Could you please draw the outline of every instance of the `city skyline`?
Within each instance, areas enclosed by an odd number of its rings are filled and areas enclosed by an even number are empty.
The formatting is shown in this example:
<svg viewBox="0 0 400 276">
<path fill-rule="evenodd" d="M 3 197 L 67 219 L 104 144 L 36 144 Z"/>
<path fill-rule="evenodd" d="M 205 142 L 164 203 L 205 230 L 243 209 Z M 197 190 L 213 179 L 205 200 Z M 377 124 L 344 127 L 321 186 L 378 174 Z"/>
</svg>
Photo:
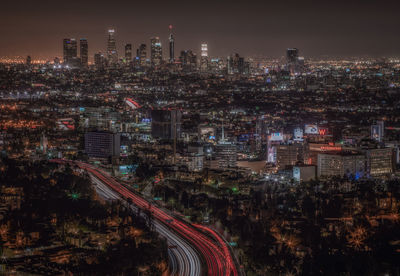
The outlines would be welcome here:
<svg viewBox="0 0 400 276">
<path fill-rule="evenodd" d="M 179 0 L 169 4 L 158 2 L 151 5 L 145 3 L 121 5 L 117 0 L 109 13 L 107 3 L 101 1 L 80 3 L 73 1 L 56 5 L 48 1 L 32 4 L 26 1 L 18 1 L 14 3 L 7 3 L 0 13 L 1 21 L 0 35 L 8 38 L 0 42 L 0 57 L 11 57 L 31 55 L 35 59 L 41 58 L 51 60 L 55 57 L 61 57 L 60 41 L 66 37 L 87 38 L 89 42 L 89 57 L 92 61 L 94 53 L 101 51 L 105 53 L 107 29 L 111 27 L 116 29 L 117 50 L 122 53 L 125 44 L 132 43 L 135 50 L 142 43 L 149 44 L 151 36 L 159 36 L 163 45 L 168 45 L 169 29 L 170 24 L 174 25 L 175 53 L 188 49 L 200 54 L 200 43 L 208 42 L 211 56 L 225 56 L 237 52 L 247 56 L 264 56 L 274 58 L 284 56 L 284 49 L 294 47 L 302 49 L 302 55 L 310 57 L 333 56 L 398 56 L 400 40 L 396 30 L 400 23 L 396 13 L 400 5 L 394 1 L 384 1 L 384 5 L 375 5 L 378 1 L 355 1 L 347 4 L 343 1 L 337 1 L 333 4 L 305 2 L 298 3 L 290 1 L 290 5 L 268 2 L 253 1 L 251 6 L 245 3 L 230 3 L 223 1 L 216 4 L 209 1 L 203 1 L 193 8 L 185 5 Z M 163 58 L 169 58 L 166 51 Z M 61 8 L 64 13 L 57 13 Z"/>
<path fill-rule="evenodd" d="M 400 275 L 400 26 L 400 0 L 274 1 L 270 0 L 134 1 L 87 0 L 83 1 L 15 0 L 4 2 L 0 11 L 0 191 L 0 269 L 4 275 L 77 275 L 99 276 L 128 275 L 199 276 L 308 275 Z"/>
</svg>

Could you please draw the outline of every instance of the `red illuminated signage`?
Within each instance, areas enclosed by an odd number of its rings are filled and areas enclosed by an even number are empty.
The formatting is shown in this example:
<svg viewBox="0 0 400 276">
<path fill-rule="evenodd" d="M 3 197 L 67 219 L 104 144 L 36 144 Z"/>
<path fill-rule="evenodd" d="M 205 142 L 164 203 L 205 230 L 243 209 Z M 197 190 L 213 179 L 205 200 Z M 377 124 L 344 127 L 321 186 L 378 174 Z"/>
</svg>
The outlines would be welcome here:
<svg viewBox="0 0 400 276">
<path fill-rule="evenodd" d="M 322 151 L 341 151 L 342 149 L 341 147 L 331 146 L 321 146 L 320 149 Z"/>
</svg>

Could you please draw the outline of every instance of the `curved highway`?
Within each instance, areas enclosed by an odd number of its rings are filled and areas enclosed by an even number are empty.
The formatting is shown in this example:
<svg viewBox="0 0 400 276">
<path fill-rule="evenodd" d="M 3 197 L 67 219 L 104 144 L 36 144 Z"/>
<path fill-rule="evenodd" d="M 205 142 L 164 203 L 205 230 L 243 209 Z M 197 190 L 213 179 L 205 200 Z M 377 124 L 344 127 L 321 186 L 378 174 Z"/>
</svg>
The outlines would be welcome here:
<svg viewBox="0 0 400 276">
<path fill-rule="evenodd" d="M 231 254 L 230 250 L 227 250 L 227 244 L 208 228 L 201 225 L 194 226 L 187 222 L 177 219 L 166 210 L 159 208 L 125 187 L 104 171 L 86 163 L 63 160 L 52 160 L 58 163 L 69 163 L 74 164 L 87 171 L 99 181 L 96 183 L 102 183 L 104 187 L 108 188 L 119 198 L 125 199 L 130 198 L 137 207 L 151 212 L 160 232 L 164 233 L 172 243 L 176 242 L 177 248 L 182 252 L 174 254 L 171 260 L 171 265 L 178 263 L 179 269 L 174 268 L 179 275 L 207 275 L 218 276 L 216 275 L 234 276 L 239 275 L 236 265 Z M 194 248 L 200 255 L 206 267 L 200 267 L 200 262 L 199 258 L 195 258 Z"/>
<path fill-rule="evenodd" d="M 188 243 L 166 227 L 161 223 L 155 220 L 153 224 L 155 229 L 159 234 L 167 239 L 168 247 L 169 245 L 168 251 L 170 262 L 170 271 L 171 275 L 193 275 L 193 276 L 201 274 L 201 265 L 200 258 L 198 255 Z M 121 199 L 121 196 L 114 192 L 102 182 L 98 179 L 92 175 L 91 176 L 92 181 L 95 186 L 97 193 L 104 198 L 112 200 Z M 136 206 L 130 206 L 134 212 L 138 211 Z M 144 212 L 140 214 L 144 216 Z"/>
</svg>

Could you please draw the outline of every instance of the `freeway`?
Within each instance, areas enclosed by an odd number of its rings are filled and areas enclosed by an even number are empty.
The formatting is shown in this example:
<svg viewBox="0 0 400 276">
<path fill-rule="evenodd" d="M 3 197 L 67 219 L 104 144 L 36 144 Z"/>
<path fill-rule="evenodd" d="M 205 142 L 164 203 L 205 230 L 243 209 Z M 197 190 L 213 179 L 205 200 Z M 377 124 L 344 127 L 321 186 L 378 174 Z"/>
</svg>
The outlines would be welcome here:
<svg viewBox="0 0 400 276">
<path fill-rule="evenodd" d="M 154 227 L 157 232 L 162 236 L 166 238 L 169 246 L 168 252 L 170 260 L 170 271 L 171 275 L 201 275 L 201 264 L 200 259 L 196 252 L 185 240 L 178 236 L 172 231 L 167 228 L 164 224 L 154 220 Z M 112 200 L 121 199 L 120 195 L 114 192 L 102 182 L 98 179 L 92 176 L 92 182 L 94 183 L 97 193 L 104 198 Z M 132 211 L 137 212 L 137 207 L 131 205 Z M 145 215 L 141 213 L 143 216 Z"/>
<path fill-rule="evenodd" d="M 58 159 L 52 161 L 59 163 L 69 163 L 74 164 L 87 171 L 101 183 L 114 193 L 118 198 L 126 199 L 130 198 L 137 208 L 151 212 L 157 224 L 160 225 L 158 229 L 168 237 L 172 236 L 171 241 L 176 243 L 176 247 L 180 253 L 173 254 L 171 260 L 172 265 L 179 262 L 179 275 L 210 275 L 215 276 L 220 275 L 231 276 L 235 276 L 239 275 L 235 262 L 229 249 L 224 241 L 210 229 L 201 225 L 194 226 L 189 223 L 176 218 L 166 210 L 154 205 L 139 195 L 129 190 L 108 174 L 100 169 L 88 164 L 81 162 Z M 192 253 L 188 253 L 190 247 L 198 252 L 206 266 L 198 269 L 200 261 Z"/>
</svg>

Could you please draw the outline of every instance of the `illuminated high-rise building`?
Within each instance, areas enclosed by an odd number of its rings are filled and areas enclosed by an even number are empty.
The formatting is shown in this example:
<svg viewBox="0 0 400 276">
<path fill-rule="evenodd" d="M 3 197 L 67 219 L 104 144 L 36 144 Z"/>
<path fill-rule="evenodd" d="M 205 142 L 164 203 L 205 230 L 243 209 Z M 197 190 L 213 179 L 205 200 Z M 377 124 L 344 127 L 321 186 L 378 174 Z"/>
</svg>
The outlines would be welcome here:
<svg viewBox="0 0 400 276">
<path fill-rule="evenodd" d="M 208 70 L 208 45 L 206 43 L 202 43 L 201 46 L 201 51 L 200 66 L 200 70 L 203 72 Z"/>
<path fill-rule="evenodd" d="M 292 73 L 297 73 L 301 71 L 299 60 L 299 50 L 296 48 L 288 48 L 287 51 L 287 69 Z M 304 64 L 304 59 L 303 62 Z"/>
<path fill-rule="evenodd" d="M 224 127 L 222 124 L 222 133 L 221 138 L 218 142 L 215 147 L 215 158 L 217 161 L 217 168 L 220 169 L 224 169 L 234 167 L 238 166 L 237 165 L 237 148 L 235 144 L 231 142 L 230 142 L 225 138 L 224 131 Z"/>
<path fill-rule="evenodd" d="M 222 71 L 224 68 L 224 63 L 222 58 L 212 58 L 210 61 L 209 65 L 209 69 L 215 73 L 217 73 L 222 72 Z"/>
<path fill-rule="evenodd" d="M 193 71 L 197 66 L 197 55 L 190 50 L 184 50 L 186 51 L 181 51 L 181 53 L 179 59 L 181 65 L 183 70 L 186 71 Z"/>
<path fill-rule="evenodd" d="M 94 59 L 95 67 L 98 69 L 103 69 L 106 61 L 105 62 L 105 58 L 103 54 L 101 53 L 97 53 L 94 55 Z"/>
<path fill-rule="evenodd" d="M 181 125 L 181 120 L 182 114 L 180 110 L 152 110 L 151 113 L 152 122 L 151 123 L 151 133 L 153 138 L 166 139 L 170 140 L 179 137 L 180 133 Z"/>
<path fill-rule="evenodd" d="M 115 30 L 113 29 L 109 29 L 108 32 L 107 50 L 107 54 L 108 62 L 112 64 L 116 64 L 118 61 L 118 57 L 116 45 L 115 34 Z"/>
<path fill-rule="evenodd" d="M 373 149 L 369 149 L 365 151 L 367 160 L 366 165 L 367 163 L 367 174 L 372 177 L 376 176 L 389 174 L 393 173 L 394 165 L 394 155 L 393 148 L 377 148 Z"/>
<path fill-rule="evenodd" d="M 173 26 L 171 25 L 169 25 L 170 34 L 169 37 L 169 62 L 172 63 L 175 61 L 174 46 L 174 37 L 172 31 Z"/>
<path fill-rule="evenodd" d="M 288 48 L 287 51 L 287 61 L 289 64 L 293 64 L 297 63 L 297 62 L 299 55 L 299 50 L 296 48 Z"/>
<path fill-rule="evenodd" d="M 371 139 L 375 140 L 379 142 L 381 142 L 383 141 L 384 133 L 384 122 L 382 121 L 378 121 L 377 124 L 371 126 Z"/>
<path fill-rule="evenodd" d="M 355 153 L 341 152 L 334 153 L 318 153 L 317 173 L 318 177 L 340 176 L 341 177 L 346 175 L 349 176 L 351 175 L 357 178 L 365 175 L 365 169 L 366 159 L 364 155 Z"/>
<path fill-rule="evenodd" d="M 88 43 L 87 39 L 83 38 L 81 38 L 80 41 L 80 57 L 81 65 L 85 67 L 89 66 L 88 65 Z"/>
<path fill-rule="evenodd" d="M 233 58 L 231 55 L 227 57 L 227 72 L 228 74 L 232 74 L 234 73 L 233 64 L 234 66 L 233 62 Z"/>
<path fill-rule="evenodd" d="M 63 63 L 65 64 L 69 64 L 73 62 L 73 60 L 77 58 L 77 43 L 76 39 L 72 38 L 67 38 L 63 40 Z"/>
<path fill-rule="evenodd" d="M 61 62 L 59 58 L 57 57 L 55 57 L 53 61 L 55 65 L 60 65 Z"/>
<path fill-rule="evenodd" d="M 277 145 L 276 148 L 276 165 L 279 170 L 295 165 L 298 161 L 303 160 L 303 145 L 299 143 L 295 143 L 293 144 L 285 144 Z"/>
<path fill-rule="evenodd" d="M 29 65 L 27 66 L 31 65 L 32 61 L 31 56 L 28 55 L 26 59 L 26 65 Z"/>
<path fill-rule="evenodd" d="M 125 47 L 125 61 L 126 63 L 130 63 L 132 60 L 132 44 L 126 44 Z"/>
<path fill-rule="evenodd" d="M 151 63 L 152 67 L 156 67 L 161 65 L 162 61 L 162 45 L 160 41 L 159 37 L 154 37 L 150 39 L 151 45 Z"/>
<path fill-rule="evenodd" d="M 89 157 L 104 158 L 115 157 L 119 157 L 120 153 L 120 147 L 121 133 L 114 133 L 102 131 L 90 132 L 85 133 L 85 152 Z"/>
<path fill-rule="evenodd" d="M 242 57 L 237 53 L 232 56 L 228 56 L 227 63 L 227 70 L 228 74 L 241 74 L 245 73 L 246 69 L 247 66 L 249 66 L 245 61 L 243 57 Z"/>
<path fill-rule="evenodd" d="M 146 44 L 141 44 L 138 49 L 137 55 L 139 58 L 139 63 L 141 67 L 145 67 L 146 65 L 147 52 L 146 51 Z"/>
</svg>

